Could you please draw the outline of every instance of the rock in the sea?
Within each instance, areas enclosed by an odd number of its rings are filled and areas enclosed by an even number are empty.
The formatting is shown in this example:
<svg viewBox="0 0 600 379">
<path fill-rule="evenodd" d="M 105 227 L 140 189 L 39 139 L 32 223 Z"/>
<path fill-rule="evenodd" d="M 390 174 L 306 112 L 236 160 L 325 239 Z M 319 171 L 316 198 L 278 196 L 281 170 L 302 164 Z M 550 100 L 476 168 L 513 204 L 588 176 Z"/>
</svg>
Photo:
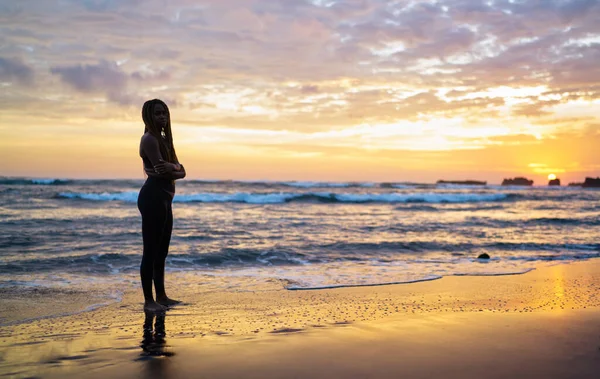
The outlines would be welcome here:
<svg viewBox="0 0 600 379">
<path fill-rule="evenodd" d="M 548 186 L 560 186 L 561 184 L 561 182 L 559 178 L 555 178 L 557 179 L 550 180 L 548 184 Z"/>
<path fill-rule="evenodd" d="M 490 259 L 490 257 L 487 253 L 483 253 L 479 255 L 478 258 L 479 259 Z"/>
<path fill-rule="evenodd" d="M 529 186 L 533 185 L 534 181 L 523 177 L 514 177 L 516 178 L 505 179 L 503 180 L 502 185 L 512 185 Z"/>
<path fill-rule="evenodd" d="M 587 188 L 600 188 L 600 177 L 598 178 L 596 178 L 586 177 L 584 182 L 582 185 L 582 187 Z"/>
</svg>

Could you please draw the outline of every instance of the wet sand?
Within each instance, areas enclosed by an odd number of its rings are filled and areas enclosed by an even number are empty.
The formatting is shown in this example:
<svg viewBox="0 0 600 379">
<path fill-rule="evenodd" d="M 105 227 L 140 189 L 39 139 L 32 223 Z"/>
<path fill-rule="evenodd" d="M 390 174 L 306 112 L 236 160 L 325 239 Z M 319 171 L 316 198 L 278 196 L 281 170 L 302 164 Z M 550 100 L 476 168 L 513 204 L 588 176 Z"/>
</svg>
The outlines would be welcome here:
<svg viewBox="0 0 600 379">
<path fill-rule="evenodd" d="M 87 292 L 70 289 L 58 289 L 40 288 L 32 287 L 28 288 L 18 287 L 6 287 L 0 289 L 0 327 L 24 322 L 33 321 L 42 318 L 54 318 L 92 310 L 114 302 L 118 299 L 98 295 Z"/>
<path fill-rule="evenodd" d="M 138 291 L 127 292 L 121 302 L 89 312 L 7 326 L 0 328 L 0 374 L 6 377 L 58 377 L 165 378 L 205 377 L 216 378 L 290 378 L 429 378 L 436 375 L 453 378 L 503 378 L 508 377 L 595 378 L 600 369 L 600 259 L 548 267 L 522 275 L 487 277 L 447 277 L 436 281 L 398 285 L 307 291 L 287 291 L 276 281 L 246 290 L 242 288 L 198 292 L 199 282 L 179 277 L 176 292 L 185 303 L 158 317 L 143 314 Z"/>
</svg>

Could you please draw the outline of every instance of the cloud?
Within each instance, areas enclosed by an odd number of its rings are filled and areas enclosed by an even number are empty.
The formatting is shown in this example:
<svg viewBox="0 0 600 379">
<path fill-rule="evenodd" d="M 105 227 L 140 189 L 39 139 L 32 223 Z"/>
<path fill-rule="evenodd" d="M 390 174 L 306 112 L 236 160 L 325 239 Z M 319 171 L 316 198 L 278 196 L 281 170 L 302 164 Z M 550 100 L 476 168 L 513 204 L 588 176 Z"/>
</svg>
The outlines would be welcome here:
<svg viewBox="0 0 600 379">
<path fill-rule="evenodd" d="M 95 65 L 80 65 L 57 67 L 50 68 L 51 73 L 59 75 L 63 82 L 82 92 L 90 92 L 96 90 L 103 90 L 108 92 L 121 90 L 126 86 L 128 77 L 120 70 L 116 64 L 105 61 L 102 61 Z"/>
<path fill-rule="evenodd" d="M 356 125 L 458 119 L 470 127 L 486 128 L 491 123 L 509 125 L 517 135 L 535 123 L 539 133 L 551 133 L 557 126 L 545 122 L 569 104 L 584 102 L 594 108 L 600 95 L 600 23 L 600 7 L 598 1 L 578 0 L 546 1 L 508 1 L 442 0 L 431 2 L 369 0 L 319 1 L 297 0 L 204 0 L 142 1 L 91 0 L 62 2 L 59 7 L 43 1 L 22 2 L 14 6 L 11 18 L 0 14 L 1 56 L 10 56 L 28 64 L 30 82 L 40 89 L 34 96 L 24 89 L 17 95 L 19 80 L 15 83 L 10 104 L 18 110 L 18 101 L 41 103 L 58 96 L 71 99 L 88 113 L 88 103 L 102 97 L 126 117 L 130 106 L 148 98 L 164 98 L 181 107 L 174 112 L 188 125 L 308 132 L 348 129 Z M 521 89 L 544 87 L 537 95 L 493 94 L 500 86 Z M 582 116 L 577 114 L 560 114 L 560 118 Z M 59 80 L 64 86 L 53 86 Z"/>
<path fill-rule="evenodd" d="M 319 92 L 319 87 L 316 85 L 306 84 L 308 85 L 303 85 L 300 89 L 301 93 L 306 94 L 315 94 Z"/>
<path fill-rule="evenodd" d="M 50 70 L 51 73 L 59 76 L 63 82 L 79 92 L 86 93 L 105 93 L 108 100 L 121 105 L 140 105 L 144 98 L 139 94 L 132 93 L 130 82 L 154 83 L 169 80 L 170 74 L 165 70 L 154 71 L 147 68 L 129 74 L 125 72 L 115 63 L 102 60 L 98 64 L 75 65 L 71 66 L 53 67 Z M 176 100 L 171 100 L 172 105 L 176 103 Z"/>
<path fill-rule="evenodd" d="M 74 0 L 76 1 L 70 0 L 71 3 L 76 6 L 82 6 L 88 10 L 95 12 L 100 12 L 113 11 L 124 5 L 129 6 L 138 6 L 142 4 L 144 0 Z"/>
<path fill-rule="evenodd" d="M 515 135 L 498 136 L 490 137 L 489 140 L 493 142 L 496 142 L 502 145 L 504 144 L 511 145 L 535 144 L 539 144 L 541 141 L 534 136 L 526 134 L 513 134 Z"/>
<path fill-rule="evenodd" d="M 148 70 L 138 71 L 134 72 L 130 75 L 132 79 L 143 81 L 155 81 L 153 82 L 167 81 L 171 79 L 171 74 L 166 70 L 162 70 L 155 72 Z"/>
<path fill-rule="evenodd" d="M 130 76 L 125 73 L 114 63 L 105 61 L 101 61 L 97 64 L 75 65 L 71 66 L 53 67 L 50 70 L 51 73 L 59 76 L 63 82 L 79 92 L 86 93 L 104 93 L 109 101 L 122 105 L 138 105 L 143 102 L 143 97 L 128 92 L 128 83 L 131 78 L 140 80 L 144 79 L 143 74 L 138 72 L 134 73 Z"/>
<path fill-rule="evenodd" d="M 16 81 L 22 84 L 27 85 L 31 84 L 33 80 L 34 72 L 32 68 L 23 62 L 19 59 L 0 57 L 0 81 Z"/>
</svg>

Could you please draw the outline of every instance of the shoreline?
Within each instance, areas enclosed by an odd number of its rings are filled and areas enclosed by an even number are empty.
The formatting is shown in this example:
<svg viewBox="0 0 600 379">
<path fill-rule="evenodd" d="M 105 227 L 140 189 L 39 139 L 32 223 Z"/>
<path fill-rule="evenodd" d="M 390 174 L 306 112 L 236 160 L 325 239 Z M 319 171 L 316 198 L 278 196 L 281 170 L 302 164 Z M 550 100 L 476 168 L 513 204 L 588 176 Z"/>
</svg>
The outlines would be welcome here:
<svg viewBox="0 0 600 379">
<path fill-rule="evenodd" d="M 85 291 L 63 288 L 31 287 L 8 286 L 0 289 L 0 327 L 7 327 L 30 323 L 45 319 L 53 319 L 72 316 L 77 314 L 89 312 L 121 302 L 122 296 L 113 294 L 109 296 L 97 294 Z"/>
<path fill-rule="evenodd" d="M 488 355 L 497 350 L 511 360 L 506 364 L 515 369 L 528 369 L 531 374 L 548 374 L 544 367 L 554 367 L 556 374 L 568 366 L 560 354 L 586 358 L 579 364 L 587 370 L 600 368 L 600 259 L 544 267 L 521 275 L 499 276 L 453 276 L 431 281 L 394 285 L 327 289 L 315 291 L 289 291 L 281 288 L 280 282 L 250 290 L 241 288 L 198 292 L 199 283 L 178 286 L 177 295 L 185 303 L 168 311 L 157 327 L 165 330 L 164 345 L 155 340 L 149 354 L 142 349 L 146 318 L 143 312 L 139 291 L 126 291 L 121 302 L 88 312 L 3 327 L 0 334 L 0 374 L 11 377 L 80 377 L 84 372 L 87 377 L 154 377 L 145 371 L 147 366 L 167 364 L 169 376 L 186 377 L 196 372 L 211 373 L 210 377 L 287 377 L 291 376 L 334 377 L 429 377 L 431 364 L 456 371 L 456 377 L 475 377 L 468 367 L 478 364 L 502 368 L 503 361 Z M 412 358 L 410 367 L 399 366 L 388 353 L 394 349 L 422 354 Z M 369 354 L 373 367 L 366 365 L 360 354 Z M 445 352 L 452 352 L 459 365 L 445 356 Z M 565 353 L 561 348 L 566 342 L 572 349 Z M 193 359 L 196 355 L 205 356 L 206 362 Z M 569 377 L 566 370 L 560 375 L 546 377 Z M 466 338 L 471 350 L 463 348 Z M 529 357 L 529 364 L 520 357 Z"/>
<path fill-rule="evenodd" d="M 407 285 L 419 283 L 424 282 L 433 281 L 442 279 L 445 276 L 436 276 L 437 277 L 420 279 L 398 282 L 390 282 L 367 284 L 352 284 L 334 285 L 318 287 L 287 287 L 283 289 L 290 291 L 312 291 L 329 290 L 345 288 L 370 287 L 388 286 L 397 285 Z M 512 273 L 510 274 L 500 274 L 503 275 L 513 275 Z M 483 275 L 471 275 L 474 276 L 485 276 Z M 489 276 L 495 276 L 494 274 Z M 463 275 L 466 276 L 471 276 L 469 275 Z"/>
<path fill-rule="evenodd" d="M 45 319 L 53 319 L 72 316 L 83 313 L 92 312 L 103 308 L 122 303 L 125 293 L 134 298 L 141 289 L 131 287 L 123 291 L 119 290 L 119 295 L 115 296 L 114 292 L 102 294 L 74 289 L 65 288 L 29 287 L 10 286 L 0 288 L 1 305 L 0 314 L 0 327 L 7 327 L 30 323 Z M 527 268 L 520 272 L 480 274 L 456 274 L 404 281 L 367 284 L 353 284 L 329 285 L 318 287 L 297 287 L 282 285 L 276 286 L 268 285 L 281 279 L 268 280 L 260 278 L 264 283 L 257 285 L 252 282 L 252 287 L 248 292 L 272 291 L 297 292 L 315 292 L 378 287 L 410 286 L 430 282 L 459 278 L 480 278 L 509 277 L 527 275 L 540 270 L 546 270 L 554 267 L 575 265 L 588 263 L 595 264 L 600 268 L 600 258 L 594 257 L 588 259 L 566 262 L 558 261 L 554 264 L 546 265 L 534 268 Z M 195 276 L 197 272 L 191 271 L 167 272 L 167 276 L 183 276 L 178 281 L 188 281 L 184 276 L 189 275 Z M 229 292 L 228 288 L 222 288 L 218 285 L 210 290 L 216 292 Z M 35 315 L 38 313 L 43 312 L 40 307 L 50 314 Z M 205 277 L 212 277 L 211 273 L 204 273 Z M 197 281 L 199 277 L 193 277 L 191 281 Z M 26 317 L 22 312 L 28 312 Z M 63 311 L 66 307 L 69 311 Z"/>
</svg>

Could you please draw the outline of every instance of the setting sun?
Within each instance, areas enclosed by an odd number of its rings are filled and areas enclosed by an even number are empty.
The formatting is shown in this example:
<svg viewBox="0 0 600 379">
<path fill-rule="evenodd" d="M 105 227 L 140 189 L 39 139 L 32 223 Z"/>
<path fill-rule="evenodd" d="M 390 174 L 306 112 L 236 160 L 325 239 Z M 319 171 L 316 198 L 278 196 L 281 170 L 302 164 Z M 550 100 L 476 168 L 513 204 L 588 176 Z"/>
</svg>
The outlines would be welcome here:
<svg viewBox="0 0 600 379">
<path fill-rule="evenodd" d="M 556 179 L 556 175 L 554 174 L 549 174 L 548 176 L 548 180 L 554 180 Z"/>
</svg>

